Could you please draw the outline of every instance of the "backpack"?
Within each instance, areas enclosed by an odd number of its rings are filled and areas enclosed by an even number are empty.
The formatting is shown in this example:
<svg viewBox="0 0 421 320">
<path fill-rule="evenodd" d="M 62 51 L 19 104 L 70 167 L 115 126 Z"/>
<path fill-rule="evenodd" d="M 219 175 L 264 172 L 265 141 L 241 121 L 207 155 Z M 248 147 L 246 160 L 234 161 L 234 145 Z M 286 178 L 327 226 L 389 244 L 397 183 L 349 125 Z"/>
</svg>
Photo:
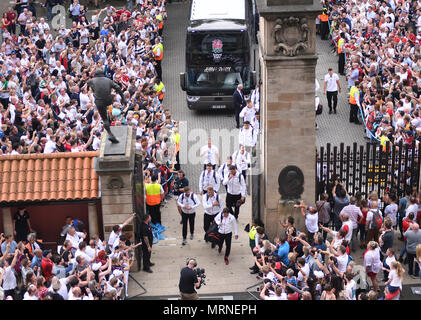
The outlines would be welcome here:
<svg viewBox="0 0 421 320">
<path fill-rule="evenodd" d="M 215 170 L 213 170 L 214 172 L 213 171 L 213 176 L 215 183 L 217 183 L 216 174 Z M 202 179 L 203 181 L 204 177 L 206 171 L 205 169 L 202 173 Z"/>
<path fill-rule="evenodd" d="M 192 192 L 190 196 L 190 198 L 193 202 L 196 206 L 196 202 L 194 198 L 194 193 Z M 181 202 L 183 202 L 185 197 L 185 193 L 184 193 L 181 195 L 182 199 L 181 197 Z"/>
<path fill-rule="evenodd" d="M 213 244 L 217 244 L 220 242 L 221 236 L 218 230 L 219 226 L 218 225 L 214 220 L 211 225 L 205 235 L 205 240 L 210 242 Z M 222 222 L 222 218 L 223 212 L 221 212 L 221 220 Z"/>
<path fill-rule="evenodd" d="M 220 203 L 219 199 L 219 195 L 220 194 L 216 193 L 216 200 L 219 204 Z M 206 201 L 210 200 L 209 199 L 209 194 L 207 194 L 206 197 Z"/>
<path fill-rule="evenodd" d="M 383 220 L 379 212 L 379 209 L 375 210 L 377 211 L 372 211 L 373 213 L 373 217 L 371 221 L 370 222 L 369 229 L 374 230 L 378 230 L 381 228 L 383 221 Z"/>
</svg>

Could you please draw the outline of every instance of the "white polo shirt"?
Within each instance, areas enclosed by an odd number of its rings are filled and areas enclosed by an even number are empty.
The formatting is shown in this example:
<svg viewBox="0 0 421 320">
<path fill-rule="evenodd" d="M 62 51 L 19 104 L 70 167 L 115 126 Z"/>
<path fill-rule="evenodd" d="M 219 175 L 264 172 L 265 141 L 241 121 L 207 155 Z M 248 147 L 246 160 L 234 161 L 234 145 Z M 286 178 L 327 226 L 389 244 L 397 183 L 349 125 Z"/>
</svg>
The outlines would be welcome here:
<svg viewBox="0 0 421 320">
<path fill-rule="evenodd" d="M 327 92 L 331 92 L 338 91 L 338 87 L 337 82 L 339 79 L 338 75 L 336 73 L 332 73 L 332 75 L 331 77 L 329 73 L 325 75 L 325 82 L 327 85 L 326 90 Z"/>
</svg>

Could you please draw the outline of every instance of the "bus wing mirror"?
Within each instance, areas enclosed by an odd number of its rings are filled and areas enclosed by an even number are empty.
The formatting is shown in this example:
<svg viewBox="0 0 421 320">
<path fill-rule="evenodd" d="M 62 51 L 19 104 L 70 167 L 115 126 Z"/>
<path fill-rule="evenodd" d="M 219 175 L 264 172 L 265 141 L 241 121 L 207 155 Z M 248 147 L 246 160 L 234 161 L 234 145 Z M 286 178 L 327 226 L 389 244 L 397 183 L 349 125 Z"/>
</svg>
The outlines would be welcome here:
<svg viewBox="0 0 421 320">
<path fill-rule="evenodd" d="M 180 78 L 180 85 L 182 90 L 185 91 L 186 91 L 186 75 L 184 72 L 179 74 Z"/>
<path fill-rule="evenodd" d="M 257 82 L 256 77 L 256 71 L 251 71 L 251 88 L 255 88 Z"/>
</svg>

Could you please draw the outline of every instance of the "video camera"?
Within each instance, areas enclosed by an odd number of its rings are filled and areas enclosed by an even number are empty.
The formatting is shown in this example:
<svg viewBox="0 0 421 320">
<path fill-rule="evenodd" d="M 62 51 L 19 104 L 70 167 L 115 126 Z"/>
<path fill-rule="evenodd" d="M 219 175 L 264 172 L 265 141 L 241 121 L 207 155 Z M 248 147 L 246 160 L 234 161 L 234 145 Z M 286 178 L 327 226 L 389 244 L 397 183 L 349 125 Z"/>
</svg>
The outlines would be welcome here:
<svg viewBox="0 0 421 320">
<path fill-rule="evenodd" d="M 195 271 L 197 277 L 200 277 L 200 284 L 198 288 L 199 289 L 202 285 L 206 285 L 205 278 L 206 280 L 205 269 L 201 268 L 197 268 L 193 270 Z"/>
</svg>

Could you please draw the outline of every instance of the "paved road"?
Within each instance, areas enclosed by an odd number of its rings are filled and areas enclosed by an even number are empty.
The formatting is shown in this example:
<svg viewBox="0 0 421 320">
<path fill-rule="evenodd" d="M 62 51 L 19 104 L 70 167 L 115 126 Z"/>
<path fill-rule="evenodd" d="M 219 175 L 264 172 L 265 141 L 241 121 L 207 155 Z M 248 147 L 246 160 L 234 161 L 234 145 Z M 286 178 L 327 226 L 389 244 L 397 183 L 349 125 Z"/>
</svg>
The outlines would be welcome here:
<svg viewBox="0 0 421 320">
<path fill-rule="evenodd" d="M 341 84 L 342 92 L 338 97 L 338 114 L 328 114 L 328 107 L 326 98 L 323 94 L 324 75 L 326 74 L 329 67 L 333 68 L 334 72 L 337 72 L 338 62 L 337 64 L 338 57 L 330 53 L 332 48 L 329 41 L 320 40 L 320 36 L 317 36 L 317 52 L 319 57 L 316 69 L 316 76 L 319 82 L 321 89 L 318 93 L 324 108 L 323 113 L 316 118 L 319 128 L 316 132 L 316 145 L 319 147 L 330 143 L 337 146 L 342 142 L 347 146 L 348 145 L 352 146 L 355 141 L 360 145 L 365 145 L 367 140 L 364 140 L 363 125 L 357 125 L 349 122 L 349 107 L 347 93 L 348 93 L 346 81 L 344 76 L 339 76 Z"/>
</svg>

